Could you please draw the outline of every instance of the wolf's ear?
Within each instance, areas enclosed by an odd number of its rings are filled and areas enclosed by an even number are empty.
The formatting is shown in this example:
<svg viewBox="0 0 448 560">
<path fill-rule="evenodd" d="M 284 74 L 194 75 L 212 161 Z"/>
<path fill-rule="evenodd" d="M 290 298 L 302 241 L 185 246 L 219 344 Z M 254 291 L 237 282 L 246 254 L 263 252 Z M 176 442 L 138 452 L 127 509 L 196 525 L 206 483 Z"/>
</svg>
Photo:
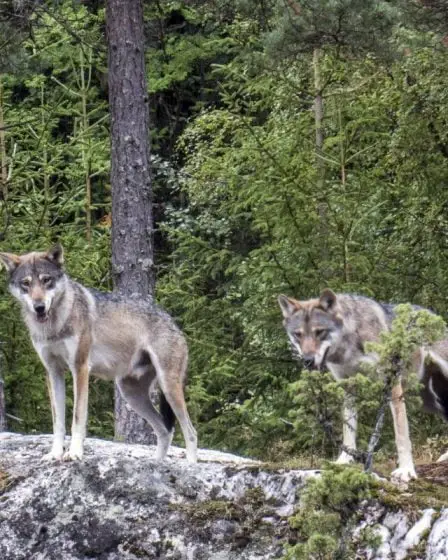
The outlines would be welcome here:
<svg viewBox="0 0 448 560">
<path fill-rule="evenodd" d="M 323 310 L 328 311 L 332 309 L 336 303 L 337 296 L 336 295 L 332 290 L 328 289 L 324 289 L 321 294 L 320 297 L 319 301 L 319 305 Z"/>
<path fill-rule="evenodd" d="M 290 298 L 284 295 L 280 295 L 278 298 L 278 302 L 282 311 L 283 316 L 286 318 L 290 316 L 296 312 L 301 308 L 300 302 L 292 298 Z"/>
<path fill-rule="evenodd" d="M 10 275 L 11 275 L 20 263 L 20 258 L 18 255 L 7 253 L 0 253 L 0 261 L 4 266 Z"/>
<path fill-rule="evenodd" d="M 61 244 L 59 242 L 55 245 L 46 253 L 45 258 L 56 265 L 60 267 L 63 265 L 64 259 L 63 249 Z"/>
</svg>

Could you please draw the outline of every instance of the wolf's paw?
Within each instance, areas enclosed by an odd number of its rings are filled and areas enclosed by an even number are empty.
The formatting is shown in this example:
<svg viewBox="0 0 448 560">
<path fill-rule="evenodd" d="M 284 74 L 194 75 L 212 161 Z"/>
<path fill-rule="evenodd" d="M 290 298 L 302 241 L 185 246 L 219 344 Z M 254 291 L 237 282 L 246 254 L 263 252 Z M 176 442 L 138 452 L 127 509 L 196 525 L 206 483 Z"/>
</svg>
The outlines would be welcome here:
<svg viewBox="0 0 448 560">
<path fill-rule="evenodd" d="M 64 454 L 62 458 L 63 461 L 79 461 L 83 459 L 83 452 L 81 451 L 77 451 L 69 450 L 64 453 Z"/>
<path fill-rule="evenodd" d="M 392 482 L 399 484 L 404 484 L 408 483 L 412 479 L 416 479 L 417 477 L 414 466 L 412 465 L 408 467 L 401 467 L 394 470 L 391 474 L 391 478 Z"/>
<path fill-rule="evenodd" d="M 335 462 L 337 464 L 349 464 L 354 462 L 354 457 L 350 454 L 345 451 L 342 451 L 338 458 Z"/>
<path fill-rule="evenodd" d="M 198 459 L 197 458 L 197 451 L 193 450 L 187 450 L 186 454 L 187 462 L 192 463 L 192 464 L 197 463 Z"/>
<path fill-rule="evenodd" d="M 448 459 L 448 451 L 444 453 L 437 459 L 437 463 L 447 461 Z"/>
<path fill-rule="evenodd" d="M 42 461 L 48 461 L 46 462 L 56 461 L 60 461 L 63 457 L 63 449 L 59 449 L 55 450 L 52 450 L 48 453 L 43 455 L 42 457 Z"/>
<path fill-rule="evenodd" d="M 72 441 L 69 448 L 69 449 L 63 456 L 63 460 L 66 461 L 79 461 L 83 459 L 83 443 L 80 441 Z"/>
</svg>

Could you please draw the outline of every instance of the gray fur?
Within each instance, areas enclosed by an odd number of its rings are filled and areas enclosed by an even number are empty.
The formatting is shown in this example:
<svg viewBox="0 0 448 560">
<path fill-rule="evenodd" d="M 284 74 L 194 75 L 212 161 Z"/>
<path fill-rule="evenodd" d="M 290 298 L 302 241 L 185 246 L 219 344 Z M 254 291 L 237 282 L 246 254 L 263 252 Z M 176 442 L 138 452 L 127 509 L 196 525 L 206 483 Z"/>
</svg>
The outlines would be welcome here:
<svg viewBox="0 0 448 560">
<path fill-rule="evenodd" d="M 184 336 L 168 314 L 149 300 L 128 298 L 115 293 L 107 294 L 88 289 L 68 277 L 62 269 L 63 257 L 62 247 L 57 246 L 46 253 L 32 253 L 21 256 L 0 253 L 0 258 L 9 271 L 9 287 L 12 294 L 20 301 L 24 318 L 29 330 L 33 344 L 47 370 L 52 406 L 55 439 L 49 458 L 61 458 L 65 431 L 65 403 L 64 374 L 67 369 L 71 370 L 74 379 L 75 401 L 70 450 L 63 456 L 68 459 L 82 458 L 87 416 L 88 374 L 116 381 L 123 396 L 134 410 L 151 424 L 158 438 L 157 456 L 161 459 L 165 457 L 173 435 L 166 404 L 162 416 L 152 405 L 149 395 L 152 384 L 157 380 L 167 402 L 178 419 L 185 439 L 188 459 L 195 462 L 197 450 L 197 437 L 186 408 L 183 390 L 186 378 L 188 351 Z"/>
<path fill-rule="evenodd" d="M 296 354 L 300 356 L 308 367 L 319 369 L 327 367 L 336 379 L 343 379 L 352 376 L 361 370 L 363 362 L 375 363 L 377 358 L 374 354 L 366 352 L 365 343 L 378 341 L 381 333 L 390 328 L 394 315 L 395 306 L 390 304 L 382 304 L 364 296 L 344 294 L 334 294 L 329 290 L 325 290 L 319 298 L 303 301 L 299 301 L 283 296 L 278 297 L 284 319 L 283 324 Z M 420 349 L 415 358 L 415 366 L 423 385 L 422 396 L 427 410 L 441 412 L 448 419 L 448 339 L 438 343 L 429 349 Z M 404 481 L 415 477 L 406 413 L 400 381 L 393 390 L 391 403 L 399 460 L 399 468 L 393 473 Z M 346 398 L 343 415 L 345 420 L 343 435 L 344 448 L 356 449 L 356 412 L 352 398 Z M 344 449 L 337 461 L 347 462 L 352 459 Z"/>
</svg>

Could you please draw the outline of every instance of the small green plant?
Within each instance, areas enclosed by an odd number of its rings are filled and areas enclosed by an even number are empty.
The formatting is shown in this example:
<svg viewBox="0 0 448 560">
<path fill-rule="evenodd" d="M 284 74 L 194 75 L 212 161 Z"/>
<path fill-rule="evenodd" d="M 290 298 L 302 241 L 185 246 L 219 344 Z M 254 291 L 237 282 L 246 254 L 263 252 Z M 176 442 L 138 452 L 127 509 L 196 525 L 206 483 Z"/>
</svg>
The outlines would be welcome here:
<svg viewBox="0 0 448 560">
<path fill-rule="evenodd" d="M 287 548 L 285 560 L 349 560 L 356 557 L 356 545 L 375 547 L 379 545 L 378 538 L 373 534 L 364 533 L 360 535 L 356 542 L 352 539 L 352 532 L 361 518 L 361 506 L 364 501 L 374 498 L 378 484 L 372 476 L 361 471 L 359 467 L 351 467 L 329 464 L 324 469 L 321 477 L 310 480 L 303 494 L 299 512 L 290 519 L 291 527 L 297 531 L 299 543 Z"/>
</svg>

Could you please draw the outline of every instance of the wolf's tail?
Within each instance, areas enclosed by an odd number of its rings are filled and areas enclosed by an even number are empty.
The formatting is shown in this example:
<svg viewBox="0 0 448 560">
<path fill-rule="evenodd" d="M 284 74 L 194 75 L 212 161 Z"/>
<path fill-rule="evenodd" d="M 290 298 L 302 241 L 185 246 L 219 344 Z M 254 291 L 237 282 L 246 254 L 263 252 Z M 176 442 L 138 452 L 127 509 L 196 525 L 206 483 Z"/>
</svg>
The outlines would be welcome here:
<svg viewBox="0 0 448 560">
<path fill-rule="evenodd" d="M 171 407 L 162 391 L 160 391 L 160 412 L 163 419 L 164 425 L 170 433 L 174 428 L 176 418 L 172 408 Z"/>
</svg>

